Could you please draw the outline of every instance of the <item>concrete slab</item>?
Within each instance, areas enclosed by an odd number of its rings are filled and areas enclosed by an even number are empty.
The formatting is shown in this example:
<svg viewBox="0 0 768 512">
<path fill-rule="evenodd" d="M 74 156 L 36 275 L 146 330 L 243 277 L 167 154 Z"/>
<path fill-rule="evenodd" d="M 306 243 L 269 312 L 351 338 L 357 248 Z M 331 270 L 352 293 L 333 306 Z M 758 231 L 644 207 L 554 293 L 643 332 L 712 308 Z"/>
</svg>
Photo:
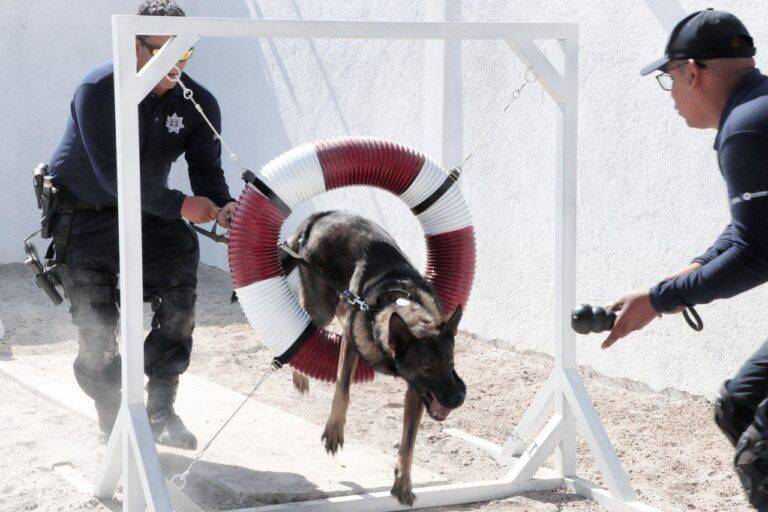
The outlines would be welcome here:
<svg viewBox="0 0 768 512">
<path fill-rule="evenodd" d="M 362 489 L 387 490 L 391 487 L 395 459 L 369 447 L 348 441 L 341 452 L 333 458 L 326 453 L 320 442 L 322 428 L 294 415 L 259 402 L 251 398 L 195 466 L 189 478 L 189 490 L 193 494 L 210 485 L 210 492 L 220 493 L 223 498 L 252 506 L 257 503 L 279 503 L 359 493 Z M 77 386 L 71 367 L 73 355 L 36 355 L 0 359 L 0 371 L 41 396 L 94 421 L 96 417 L 92 402 Z M 198 438 L 202 448 L 245 397 L 241 394 L 194 375 L 184 374 L 175 408 Z M 158 446 L 164 471 L 168 479 L 187 468 L 195 453 Z M 413 476 L 414 486 L 442 483 L 445 478 L 414 466 Z"/>
</svg>

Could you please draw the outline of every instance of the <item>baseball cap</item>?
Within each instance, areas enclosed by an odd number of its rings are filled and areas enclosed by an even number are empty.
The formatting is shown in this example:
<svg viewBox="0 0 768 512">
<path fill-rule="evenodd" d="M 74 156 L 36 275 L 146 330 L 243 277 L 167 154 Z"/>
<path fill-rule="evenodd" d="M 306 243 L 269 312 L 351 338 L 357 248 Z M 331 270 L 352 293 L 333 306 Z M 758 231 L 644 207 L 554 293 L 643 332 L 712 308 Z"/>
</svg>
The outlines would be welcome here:
<svg viewBox="0 0 768 512">
<path fill-rule="evenodd" d="M 705 59 L 751 57 L 756 53 L 752 38 L 743 24 L 736 16 L 727 12 L 710 9 L 698 11 L 687 16 L 680 21 L 671 32 L 665 51 L 665 56 L 643 67 L 640 72 L 643 76 L 657 70 L 666 71 L 670 60 L 689 59 Z"/>
</svg>

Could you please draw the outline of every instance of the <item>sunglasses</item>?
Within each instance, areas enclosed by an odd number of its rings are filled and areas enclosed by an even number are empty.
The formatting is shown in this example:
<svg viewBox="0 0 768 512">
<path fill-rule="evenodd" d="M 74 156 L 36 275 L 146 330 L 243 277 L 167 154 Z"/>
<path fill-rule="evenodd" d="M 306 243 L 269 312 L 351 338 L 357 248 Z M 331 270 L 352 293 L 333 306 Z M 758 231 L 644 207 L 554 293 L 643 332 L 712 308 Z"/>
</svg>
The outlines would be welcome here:
<svg viewBox="0 0 768 512">
<path fill-rule="evenodd" d="M 162 46 L 158 47 L 153 46 L 148 43 L 142 38 L 138 38 L 139 42 L 151 53 L 153 57 L 157 55 L 157 53 L 161 50 Z M 180 62 L 184 62 L 188 61 L 191 57 L 194 51 L 194 47 L 189 48 L 178 60 Z"/>
</svg>

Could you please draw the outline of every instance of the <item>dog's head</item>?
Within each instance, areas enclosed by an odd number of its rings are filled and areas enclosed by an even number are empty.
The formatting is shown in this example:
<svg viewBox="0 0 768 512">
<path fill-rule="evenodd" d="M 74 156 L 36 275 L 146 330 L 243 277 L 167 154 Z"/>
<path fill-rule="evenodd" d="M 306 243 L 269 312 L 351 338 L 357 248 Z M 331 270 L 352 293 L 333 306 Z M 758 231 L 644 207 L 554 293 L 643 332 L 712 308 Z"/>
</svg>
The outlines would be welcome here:
<svg viewBox="0 0 768 512">
<path fill-rule="evenodd" d="M 389 322 L 387 346 L 390 354 L 394 358 L 399 375 L 406 380 L 420 396 L 430 416 L 437 421 L 443 421 L 452 410 L 458 407 L 463 403 L 466 393 L 466 386 L 454 369 L 454 340 L 463 309 L 459 306 L 450 317 L 431 322 L 422 315 L 405 313 L 402 317 L 398 312 L 392 313 Z"/>
</svg>

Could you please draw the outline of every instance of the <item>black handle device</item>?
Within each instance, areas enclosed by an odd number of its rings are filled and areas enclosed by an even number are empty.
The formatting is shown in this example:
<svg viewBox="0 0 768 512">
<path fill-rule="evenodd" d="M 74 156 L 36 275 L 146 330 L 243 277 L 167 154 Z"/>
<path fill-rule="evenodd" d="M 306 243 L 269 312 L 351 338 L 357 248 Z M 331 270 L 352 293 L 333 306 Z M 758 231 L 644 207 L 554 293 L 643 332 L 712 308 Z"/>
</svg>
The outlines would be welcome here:
<svg viewBox="0 0 768 512">
<path fill-rule="evenodd" d="M 571 325 L 574 331 L 580 334 L 599 333 L 607 331 L 612 329 L 617 317 L 616 312 L 607 310 L 601 306 L 591 306 L 588 304 L 582 304 L 572 310 L 571 317 Z M 691 306 L 686 306 L 683 315 L 686 322 L 692 329 L 698 332 L 703 329 L 703 322 L 695 309 Z"/>
</svg>

